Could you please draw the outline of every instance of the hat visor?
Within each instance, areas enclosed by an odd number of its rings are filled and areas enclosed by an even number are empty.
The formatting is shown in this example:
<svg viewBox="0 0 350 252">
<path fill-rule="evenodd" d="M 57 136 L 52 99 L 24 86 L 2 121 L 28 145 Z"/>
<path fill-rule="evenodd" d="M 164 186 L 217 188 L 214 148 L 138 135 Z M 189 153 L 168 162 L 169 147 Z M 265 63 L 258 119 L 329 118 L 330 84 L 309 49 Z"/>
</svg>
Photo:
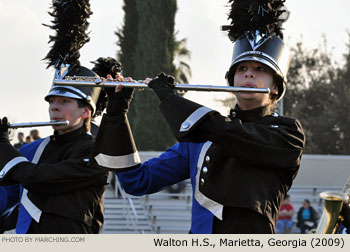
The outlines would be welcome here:
<svg viewBox="0 0 350 252">
<path fill-rule="evenodd" d="M 92 108 L 94 113 L 95 109 L 96 111 L 96 106 L 92 100 L 91 97 L 85 94 L 80 90 L 76 88 L 68 86 L 54 86 L 54 88 L 53 86 L 47 95 L 46 95 L 44 99 L 47 101 L 49 101 L 49 97 L 54 96 L 66 97 L 76 99 L 85 100 Z"/>
</svg>

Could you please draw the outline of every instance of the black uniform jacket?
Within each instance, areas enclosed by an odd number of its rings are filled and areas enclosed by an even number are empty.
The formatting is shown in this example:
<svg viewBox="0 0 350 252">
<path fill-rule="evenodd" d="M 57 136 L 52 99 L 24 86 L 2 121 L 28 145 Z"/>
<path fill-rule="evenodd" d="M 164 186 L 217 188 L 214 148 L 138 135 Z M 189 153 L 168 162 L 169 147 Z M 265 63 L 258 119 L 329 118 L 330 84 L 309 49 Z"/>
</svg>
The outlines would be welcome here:
<svg viewBox="0 0 350 252">
<path fill-rule="evenodd" d="M 199 182 L 199 191 L 209 198 L 225 206 L 244 208 L 248 208 L 264 215 L 275 225 L 279 209 L 298 171 L 305 141 L 303 130 L 299 122 L 293 118 L 280 116 L 275 113 L 270 115 L 263 115 L 266 108 L 262 107 L 252 110 L 243 111 L 236 107 L 227 118 L 217 112 L 181 97 L 174 95 L 167 98 L 161 103 L 160 108 L 176 137 L 178 141 L 197 142 L 208 142 L 212 143 L 204 155 L 211 158 L 202 164 Z"/>
<path fill-rule="evenodd" d="M 71 132 L 63 135 L 54 135 L 48 138 L 48 142 L 43 151 L 37 164 L 27 161 L 23 161 L 24 157 L 7 143 L 0 143 L 0 184 L 22 184 L 24 188 L 28 190 L 28 197 L 31 202 L 42 211 L 39 223 L 32 221 L 32 226 L 30 230 L 36 230 L 33 232 L 48 233 L 97 233 L 101 228 L 103 221 L 103 200 L 104 188 L 107 183 L 107 173 L 93 166 L 88 166 L 88 159 L 94 143 L 93 137 L 83 128 Z"/>
</svg>

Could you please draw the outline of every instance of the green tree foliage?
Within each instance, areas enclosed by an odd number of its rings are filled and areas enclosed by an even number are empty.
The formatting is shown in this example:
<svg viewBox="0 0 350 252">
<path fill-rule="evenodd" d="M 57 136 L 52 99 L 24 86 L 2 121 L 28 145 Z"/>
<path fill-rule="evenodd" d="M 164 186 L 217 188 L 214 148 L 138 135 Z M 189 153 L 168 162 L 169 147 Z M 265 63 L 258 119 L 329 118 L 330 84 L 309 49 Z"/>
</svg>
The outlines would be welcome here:
<svg viewBox="0 0 350 252">
<path fill-rule="evenodd" d="M 175 56 L 183 56 L 190 53 L 186 50 L 184 40 L 176 41 L 174 29 L 175 25 L 175 16 L 177 9 L 177 5 L 176 0 L 124 0 L 124 7 L 125 15 L 123 28 L 116 32 L 119 39 L 118 44 L 120 47 L 118 58 L 123 65 L 123 76 L 131 76 L 136 80 L 148 77 L 154 77 L 161 72 L 181 78 L 180 80 L 187 79 L 189 67 L 187 69 L 185 63 L 180 61 L 178 69 L 174 63 Z M 155 94 L 150 90 L 146 89 L 142 91 L 136 89 L 129 113 L 129 119 L 138 149 L 143 150 L 163 150 L 177 142 L 169 127 L 158 109 L 159 101 Z"/>
<path fill-rule="evenodd" d="M 348 36 L 347 51 L 344 55 L 345 64 L 339 71 L 337 80 L 334 84 L 335 92 L 335 99 L 336 101 L 334 105 L 334 110 L 338 115 L 338 121 L 337 125 L 339 130 L 340 139 L 339 154 L 350 154 L 350 114 L 348 110 L 350 106 L 350 32 L 348 32 Z"/>
<path fill-rule="evenodd" d="M 301 43 L 297 43 L 296 47 L 292 49 L 292 59 L 288 77 L 287 91 L 283 102 L 284 114 L 298 118 L 301 122 L 304 128 L 306 135 L 306 144 L 305 153 L 316 154 L 349 154 L 350 150 L 345 143 L 346 136 L 350 135 L 349 120 L 349 113 L 345 113 L 346 109 L 345 103 L 349 104 L 349 67 L 343 67 L 339 68 L 332 60 L 332 55 L 327 49 L 326 39 L 324 39 L 324 44 L 319 48 L 311 50 L 306 50 Z M 350 54 L 346 56 L 350 58 Z"/>
<path fill-rule="evenodd" d="M 137 45 L 138 29 L 138 16 L 136 8 L 135 8 L 137 0 L 125 0 L 124 3 L 123 9 L 125 13 L 123 27 L 114 33 L 118 36 L 118 41 L 117 45 L 121 48 L 118 52 L 117 57 L 123 66 L 123 72 L 124 76 L 134 76 L 135 68 L 137 61 L 135 57 L 135 50 Z"/>
<path fill-rule="evenodd" d="M 175 43 L 174 56 L 175 54 L 175 73 L 174 75 L 176 79 L 179 83 L 189 83 L 189 79 L 191 76 L 191 70 L 190 66 L 187 62 L 190 58 L 190 51 L 187 49 L 186 44 L 187 40 L 186 39 L 182 39 L 180 40 L 176 40 Z"/>
</svg>

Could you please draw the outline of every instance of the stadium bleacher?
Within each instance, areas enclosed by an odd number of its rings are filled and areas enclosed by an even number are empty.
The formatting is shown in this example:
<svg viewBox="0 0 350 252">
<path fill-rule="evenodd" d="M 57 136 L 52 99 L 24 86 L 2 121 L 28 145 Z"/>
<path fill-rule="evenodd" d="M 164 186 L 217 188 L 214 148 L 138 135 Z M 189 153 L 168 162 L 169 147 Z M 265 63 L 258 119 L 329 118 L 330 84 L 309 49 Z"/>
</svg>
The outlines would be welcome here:
<svg viewBox="0 0 350 252">
<path fill-rule="evenodd" d="M 192 192 L 189 180 L 188 185 L 182 193 L 170 193 L 165 190 L 154 194 L 138 197 L 129 195 L 123 192 L 118 195 L 112 188 L 107 188 L 105 202 L 105 223 L 101 233 L 142 233 L 165 234 L 187 234 L 190 228 L 191 216 Z M 294 186 L 289 192 L 291 198 L 291 202 L 295 210 L 295 214 L 293 217 L 294 226 L 291 233 L 298 233 L 299 229 L 295 227 L 296 221 L 296 213 L 301 206 L 304 199 L 309 199 L 312 205 L 321 217 L 324 202 L 319 196 L 320 193 L 326 191 L 341 191 L 343 187 L 325 186 L 320 187 L 304 186 Z M 137 215 L 132 217 L 133 207 Z M 133 206 L 129 205 L 131 200 Z"/>
<path fill-rule="evenodd" d="M 136 197 L 126 194 L 117 183 L 116 190 L 108 185 L 105 195 L 105 222 L 103 227 L 101 233 L 140 233 L 163 234 L 187 234 L 190 228 L 192 196 L 192 188 L 188 179 L 185 189 L 180 193 L 170 193 L 166 190 L 150 195 L 140 197 Z M 303 199 L 309 199 L 312 205 L 318 213 L 319 218 L 322 214 L 324 203 L 319 194 L 325 191 L 342 191 L 344 183 L 350 174 L 348 166 L 350 160 L 350 156 L 304 155 L 302 161 L 302 166 L 298 175 L 290 191 L 288 192 L 291 197 L 291 202 L 295 210 L 293 218 L 294 226 L 291 233 L 299 233 L 299 229 L 295 227 L 297 216 L 297 212 L 302 205 Z M 157 152 L 140 152 L 141 160 L 145 161 L 160 154 Z"/>
</svg>

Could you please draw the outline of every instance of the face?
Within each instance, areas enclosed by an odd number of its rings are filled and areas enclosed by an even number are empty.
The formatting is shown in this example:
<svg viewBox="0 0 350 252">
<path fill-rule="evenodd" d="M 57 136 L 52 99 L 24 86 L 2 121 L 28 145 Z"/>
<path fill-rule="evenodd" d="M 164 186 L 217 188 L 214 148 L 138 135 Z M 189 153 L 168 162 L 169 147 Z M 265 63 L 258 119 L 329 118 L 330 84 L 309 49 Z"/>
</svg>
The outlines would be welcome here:
<svg viewBox="0 0 350 252">
<path fill-rule="evenodd" d="M 84 118 L 85 119 L 91 116 L 91 111 L 88 107 L 84 107 L 80 108 L 78 106 L 77 100 L 72 98 L 57 96 L 49 97 L 49 112 L 50 120 L 68 120 L 70 124 L 63 126 L 53 126 L 54 129 L 58 131 L 58 134 L 64 134 L 70 132 L 83 126 L 84 122 Z"/>
<path fill-rule="evenodd" d="M 304 208 L 308 208 L 310 206 L 308 202 L 304 201 L 303 202 L 303 206 Z"/>
<path fill-rule="evenodd" d="M 254 61 L 243 61 L 245 62 L 238 63 L 234 77 L 234 86 L 240 87 L 259 88 L 269 88 L 271 93 L 276 94 L 278 93 L 278 89 L 276 84 L 274 82 L 273 73 L 271 69 L 265 65 L 261 63 Z M 252 109 L 263 106 L 267 106 L 271 103 L 270 94 L 254 93 L 236 93 L 237 100 L 239 107 L 243 110 Z"/>
</svg>

